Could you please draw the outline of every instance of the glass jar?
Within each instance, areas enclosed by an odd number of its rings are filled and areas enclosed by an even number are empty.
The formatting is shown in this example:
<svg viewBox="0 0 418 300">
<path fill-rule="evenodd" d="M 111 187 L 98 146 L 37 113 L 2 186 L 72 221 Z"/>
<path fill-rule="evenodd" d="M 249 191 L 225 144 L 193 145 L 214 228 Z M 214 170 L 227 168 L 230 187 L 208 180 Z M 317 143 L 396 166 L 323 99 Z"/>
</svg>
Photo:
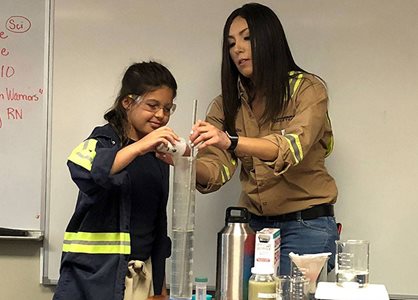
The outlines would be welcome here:
<svg viewBox="0 0 418 300">
<path fill-rule="evenodd" d="M 251 270 L 252 275 L 249 280 L 248 295 L 248 300 L 259 300 L 270 299 L 268 300 L 276 299 L 276 280 L 274 277 L 274 269 L 271 267 L 253 267 Z"/>
</svg>

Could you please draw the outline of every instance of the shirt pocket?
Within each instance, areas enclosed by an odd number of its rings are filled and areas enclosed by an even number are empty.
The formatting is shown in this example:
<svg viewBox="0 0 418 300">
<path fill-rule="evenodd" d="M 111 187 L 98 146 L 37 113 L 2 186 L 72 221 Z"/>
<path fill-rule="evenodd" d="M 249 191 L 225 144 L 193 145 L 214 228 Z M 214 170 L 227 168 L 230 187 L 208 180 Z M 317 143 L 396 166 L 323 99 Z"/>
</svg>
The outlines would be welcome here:
<svg viewBox="0 0 418 300">
<path fill-rule="evenodd" d="M 246 171 L 250 172 L 254 170 L 253 159 L 251 156 L 243 156 L 238 158 L 241 160 L 242 166 Z"/>
<path fill-rule="evenodd" d="M 284 135 L 286 134 L 286 130 L 289 126 L 290 123 L 294 116 L 292 115 L 293 116 L 288 115 L 290 116 L 279 117 L 274 120 L 271 124 L 270 130 L 269 134 L 279 134 Z"/>
</svg>

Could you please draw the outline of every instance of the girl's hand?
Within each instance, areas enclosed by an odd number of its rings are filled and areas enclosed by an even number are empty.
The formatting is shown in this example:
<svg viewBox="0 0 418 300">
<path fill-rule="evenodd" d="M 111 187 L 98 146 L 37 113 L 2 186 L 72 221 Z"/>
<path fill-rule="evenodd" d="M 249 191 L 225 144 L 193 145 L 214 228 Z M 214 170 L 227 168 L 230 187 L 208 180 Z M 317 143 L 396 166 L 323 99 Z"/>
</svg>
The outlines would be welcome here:
<svg viewBox="0 0 418 300">
<path fill-rule="evenodd" d="M 176 144 L 180 139 L 178 135 L 170 128 L 166 126 L 157 129 L 149 133 L 145 136 L 134 143 L 135 146 L 138 147 L 140 155 L 153 151 L 158 152 L 157 147 L 161 145 L 161 144 L 168 145 L 168 141 L 172 144 Z"/>
<path fill-rule="evenodd" d="M 181 155 L 181 153 L 173 154 L 169 153 L 161 152 L 156 151 L 156 157 L 163 161 L 164 162 L 171 165 L 174 165 L 175 158 L 173 157 L 176 155 Z M 191 154 L 191 150 L 189 146 L 190 145 L 186 145 L 186 148 L 182 156 L 190 156 Z"/>
<path fill-rule="evenodd" d="M 111 174 L 115 174 L 119 172 L 132 162 L 137 156 L 143 155 L 149 152 L 156 151 L 156 148 L 162 143 L 166 145 L 170 142 L 170 143 L 174 144 L 181 139 L 174 133 L 174 132 L 171 128 L 163 126 L 151 132 L 145 136 L 134 143 L 120 149 L 117 153 L 110 172 Z M 170 163 L 168 158 L 164 158 L 163 161 Z"/>
<path fill-rule="evenodd" d="M 208 146 L 212 145 L 220 149 L 225 150 L 230 146 L 230 140 L 224 131 L 220 130 L 214 126 L 209 123 L 204 121 L 198 120 L 192 127 L 192 131 L 189 137 L 192 144 L 199 150 L 203 149 Z"/>
</svg>

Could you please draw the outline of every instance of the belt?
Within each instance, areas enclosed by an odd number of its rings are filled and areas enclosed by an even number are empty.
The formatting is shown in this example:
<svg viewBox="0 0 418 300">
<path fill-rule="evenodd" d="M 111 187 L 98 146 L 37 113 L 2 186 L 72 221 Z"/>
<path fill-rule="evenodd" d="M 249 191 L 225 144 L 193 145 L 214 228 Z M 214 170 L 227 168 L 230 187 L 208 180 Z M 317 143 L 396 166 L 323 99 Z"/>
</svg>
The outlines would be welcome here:
<svg viewBox="0 0 418 300">
<path fill-rule="evenodd" d="M 271 216 L 259 216 L 251 213 L 251 219 L 262 221 L 272 221 L 281 222 L 299 220 L 301 219 L 306 220 L 314 219 L 319 217 L 330 216 L 334 216 L 334 210 L 333 205 L 327 204 L 320 204 L 307 209 L 295 212 L 285 214 L 281 215 Z"/>
</svg>

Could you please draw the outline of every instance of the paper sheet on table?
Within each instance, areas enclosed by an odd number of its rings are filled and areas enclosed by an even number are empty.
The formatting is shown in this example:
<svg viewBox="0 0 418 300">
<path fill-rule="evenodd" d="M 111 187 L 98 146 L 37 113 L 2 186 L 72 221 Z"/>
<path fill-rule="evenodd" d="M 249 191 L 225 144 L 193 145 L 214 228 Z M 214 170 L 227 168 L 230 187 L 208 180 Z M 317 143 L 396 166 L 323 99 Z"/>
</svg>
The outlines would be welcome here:
<svg viewBox="0 0 418 300">
<path fill-rule="evenodd" d="M 387 291 L 384 285 L 378 284 L 368 284 L 367 287 L 361 288 L 347 288 L 341 287 L 337 285 L 333 282 L 319 282 L 315 294 L 315 298 L 319 299 L 330 300 L 389 300 L 389 296 Z"/>
</svg>

